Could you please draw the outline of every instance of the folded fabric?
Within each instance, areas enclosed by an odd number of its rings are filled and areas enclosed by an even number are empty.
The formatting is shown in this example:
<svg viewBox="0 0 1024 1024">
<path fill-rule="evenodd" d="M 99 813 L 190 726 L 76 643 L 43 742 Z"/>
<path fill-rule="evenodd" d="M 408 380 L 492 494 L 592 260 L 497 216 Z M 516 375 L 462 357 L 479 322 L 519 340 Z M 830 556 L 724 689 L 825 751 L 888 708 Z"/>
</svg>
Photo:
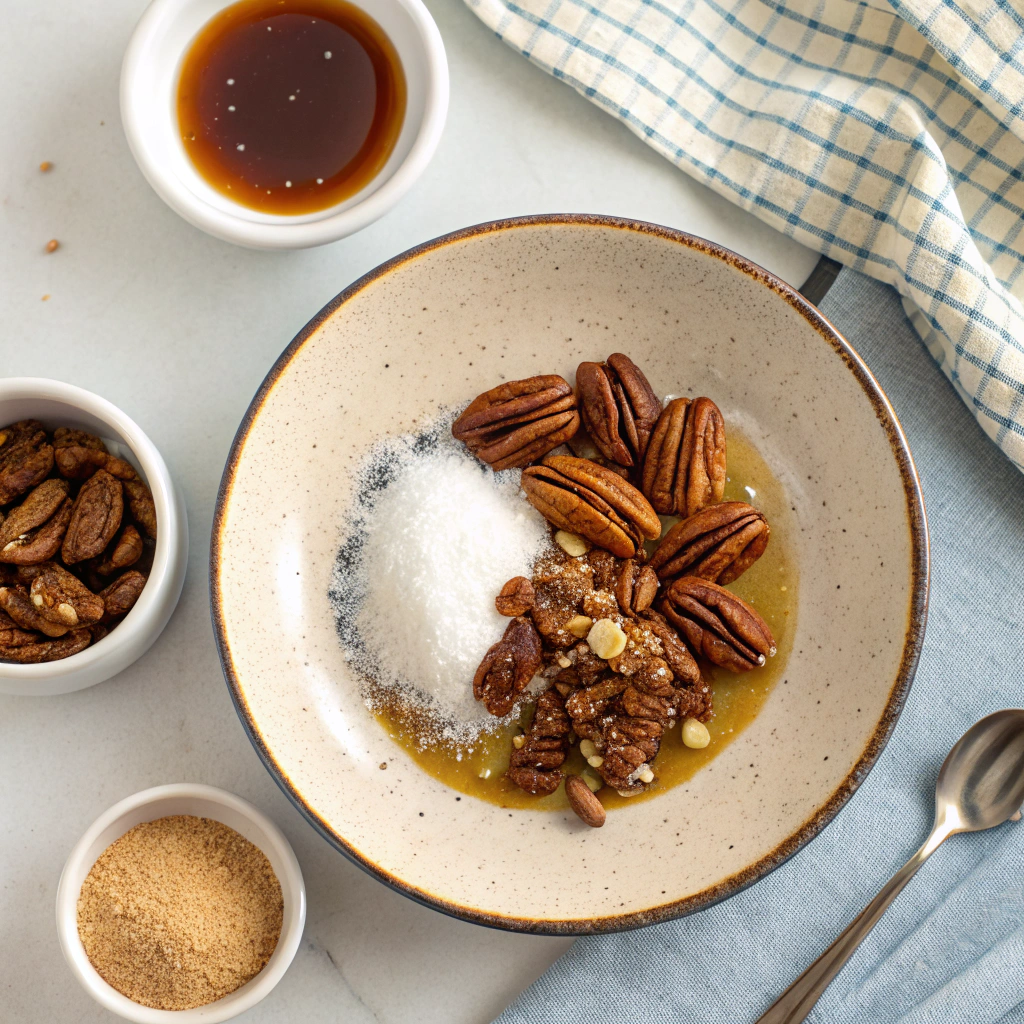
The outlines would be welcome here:
<svg viewBox="0 0 1024 1024">
<path fill-rule="evenodd" d="M 614 115 L 679 167 L 801 243 L 897 288 L 915 328 L 984 429 L 1019 468 L 1024 468 L 1024 26 L 1024 15 L 1006 0 L 776 0 L 465 0 L 506 43 Z"/>
<path fill-rule="evenodd" d="M 996 709 L 1024 704 L 1019 648 L 1024 609 L 1024 535 L 1021 530 L 1024 480 L 986 440 L 941 377 L 932 372 L 894 293 L 876 282 L 844 269 L 822 308 L 862 354 L 891 398 L 916 456 L 929 515 L 933 557 L 930 621 L 919 669 L 897 731 L 870 776 L 839 816 L 815 841 L 755 886 L 698 915 L 629 933 L 582 939 L 499 1018 L 499 1024 L 692 1024 L 752 1022 L 824 950 L 918 846 L 931 826 L 936 774 L 949 748 L 973 722 Z M 820 1024 L 1024 1024 L 1024 822 L 973 835 L 951 837 L 912 880 L 807 1018 Z M 612 817 L 605 828 L 621 827 Z"/>
</svg>

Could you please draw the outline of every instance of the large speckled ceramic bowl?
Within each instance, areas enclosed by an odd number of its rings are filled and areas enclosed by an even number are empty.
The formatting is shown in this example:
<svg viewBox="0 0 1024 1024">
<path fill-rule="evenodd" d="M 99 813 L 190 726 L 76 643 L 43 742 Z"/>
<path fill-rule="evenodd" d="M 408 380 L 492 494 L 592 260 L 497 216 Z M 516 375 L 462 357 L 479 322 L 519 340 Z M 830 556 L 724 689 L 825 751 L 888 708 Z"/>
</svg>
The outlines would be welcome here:
<svg viewBox="0 0 1024 1024">
<path fill-rule="evenodd" d="M 480 923 L 535 932 L 584 933 L 636 927 L 698 910 L 757 881 L 815 836 L 840 809 L 868 773 L 893 729 L 909 688 L 922 641 L 927 601 L 927 536 L 922 501 L 910 453 L 887 400 L 860 359 L 816 309 L 769 273 L 707 242 L 662 228 L 600 217 L 534 217 L 473 228 L 429 243 L 386 264 L 348 288 L 307 325 L 273 367 L 241 424 L 222 480 L 212 546 L 212 614 L 227 680 L 241 720 L 274 778 L 327 840 L 378 878 L 437 909 Z M 462 404 L 500 380 L 560 371 L 624 350 L 645 368 L 658 394 L 690 388 L 715 397 L 729 422 L 738 420 L 787 488 L 799 528 L 791 539 L 801 576 L 797 627 L 786 675 L 752 724 L 688 784 L 613 812 L 603 830 L 590 832 L 565 813 L 502 809 L 455 794 L 404 755 L 365 708 L 338 641 L 327 592 L 360 453 L 384 434 L 408 432 L 442 407 Z"/>
</svg>

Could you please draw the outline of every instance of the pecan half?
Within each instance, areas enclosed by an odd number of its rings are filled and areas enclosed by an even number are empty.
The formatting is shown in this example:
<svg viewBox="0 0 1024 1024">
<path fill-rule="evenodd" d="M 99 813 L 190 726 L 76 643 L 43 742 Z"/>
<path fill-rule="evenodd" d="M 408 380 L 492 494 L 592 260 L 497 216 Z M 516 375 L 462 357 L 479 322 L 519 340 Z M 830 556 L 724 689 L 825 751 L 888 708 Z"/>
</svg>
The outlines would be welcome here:
<svg viewBox="0 0 1024 1024">
<path fill-rule="evenodd" d="M 642 490 L 658 513 L 665 515 L 691 516 L 707 505 L 720 501 L 723 495 L 726 475 L 726 441 L 724 420 L 720 411 L 712 400 L 701 397 L 696 399 L 676 398 L 665 407 L 652 432 L 643 468 Z"/>
<path fill-rule="evenodd" d="M 770 629 L 754 608 L 741 598 L 720 586 L 695 577 L 681 577 L 672 583 L 660 605 L 660 609 L 670 623 L 678 629 L 693 650 L 715 664 L 732 671 L 746 671 L 764 665 L 766 658 L 776 653 L 776 644 Z"/>
<path fill-rule="evenodd" d="M 138 562 L 144 551 L 144 543 L 141 536 L 135 526 L 129 524 L 123 528 L 120 536 L 113 544 L 108 556 L 96 568 L 96 572 L 104 576 L 109 575 L 118 570 L 132 565 Z"/>
<path fill-rule="evenodd" d="M 24 420 L 0 430 L 0 505 L 5 505 L 44 480 L 52 468 L 54 456 L 52 447 L 47 441 L 46 433 L 41 424 L 33 420 Z"/>
<path fill-rule="evenodd" d="M 60 660 L 71 656 L 88 647 L 92 640 L 92 636 L 88 628 L 76 629 L 59 639 L 48 640 L 37 636 L 36 642 L 23 645 L 0 645 L 0 661 L 24 664 L 32 664 Z"/>
<path fill-rule="evenodd" d="M 113 537 L 121 523 L 123 508 L 122 483 L 105 470 L 99 469 L 82 485 L 74 504 L 62 547 L 63 561 L 69 565 L 100 555 Z"/>
<path fill-rule="evenodd" d="M 52 637 L 59 637 L 68 632 L 68 626 L 52 622 L 43 616 L 33 602 L 23 587 L 0 587 L 0 607 L 20 629 L 38 631 Z"/>
<path fill-rule="evenodd" d="M 584 424 L 596 447 L 607 459 L 624 467 L 638 467 L 642 464 L 652 429 L 661 411 L 661 404 L 643 372 L 623 353 L 613 353 L 605 363 L 582 362 L 577 369 L 576 381 Z"/>
<path fill-rule="evenodd" d="M 666 581 L 685 575 L 694 576 L 723 585 L 733 582 L 762 555 L 768 544 L 770 530 L 763 513 L 744 502 L 725 502 L 709 506 L 674 525 L 665 535 L 651 557 L 650 564 L 661 580 Z"/>
<path fill-rule="evenodd" d="M 30 599 L 43 618 L 50 622 L 68 627 L 85 626 L 98 622 L 105 612 L 104 598 L 94 594 L 75 576 L 53 562 L 47 562 L 32 580 L 29 591 Z"/>
<path fill-rule="evenodd" d="M 506 382 L 478 396 L 452 424 L 452 435 L 466 445 L 476 456 L 496 470 L 527 466 L 573 436 L 578 429 L 580 420 L 574 393 L 568 383 L 559 375 L 539 375 L 523 380 Z"/>
<path fill-rule="evenodd" d="M 658 638 L 662 646 L 662 655 L 672 671 L 678 684 L 692 688 L 705 685 L 696 661 L 675 630 L 662 615 L 653 609 L 649 609 L 641 614 L 651 632 Z"/>
<path fill-rule="evenodd" d="M 143 529 L 148 537 L 154 541 L 157 537 L 157 521 L 154 501 L 151 492 L 145 483 L 138 478 L 123 480 L 123 488 L 127 496 L 130 511 L 134 519 Z"/>
<path fill-rule="evenodd" d="M 483 702 L 492 715 L 502 717 L 511 711 L 516 699 L 525 689 L 541 665 L 542 652 L 540 638 L 532 622 L 525 617 L 516 617 L 510 621 L 501 640 L 489 649 L 474 676 L 473 685 L 474 698 Z"/>
<path fill-rule="evenodd" d="M 128 570 L 96 595 L 102 599 L 106 617 L 112 617 L 122 615 L 126 613 L 134 606 L 146 583 L 146 577 L 141 573 L 134 570 Z"/>
<path fill-rule="evenodd" d="M 592 685 L 572 693 L 566 702 L 566 709 L 575 725 L 592 721 L 598 718 L 625 689 L 628 684 L 626 679 L 617 675 L 607 677 Z"/>
<path fill-rule="evenodd" d="M 598 745 L 603 757 L 603 762 L 597 770 L 607 784 L 620 791 L 637 791 L 644 788 L 635 781 L 636 773 L 656 758 L 664 731 L 662 724 L 655 719 L 632 717 L 626 714 L 612 716 L 605 722 Z"/>
<path fill-rule="evenodd" d="M 496 609 L 501 615 L 512 617 L 524 615 L 533 607 L 535 600 L 535 592 L 534 587 L 530 580 L 522 576 L 517 576 L 506 583 L 495 600 Z"/>
<path fill-rule="evenodd" d="M 30 492 L 20 505 L 14 508 L 0 527 L 0 561 L 12 564 L 26 565 L 41 562 L 52 557 L 59 549 L 71 516 L 72 503 L 68 496 L 68 486 L 64 480 L 53 479 L 44 481 Z"/>
<path fill-rule="evenodd" d="M 529 501 L 556 527 L 575 533 L 622 558 L 632 558 L 642 546 L 644 538 L 655 539 L 660 536 L 661 524 L 653 508 L 637 489 L 613 472 L 589 460 L 566 456 L 548 456 L 540 466 L 533 466 L 523 470 L 521 483 Z"/>
<path fill-rule="evenodd" d="M 561 769 L 569 750 L 570 721 L 564 706 L 564 700 L 556 689 L 549 689 L 539 696 L 532 722 L 526 732 L 525 742 L 521 748 L 512 750 L 507 777 L 525 791 L 537 795 L 548 795 L 558 788 L 563 774 Z"/>
<path fill-rule="evenodd" d="M 657 574 L 651 566 L 642 564 L 635 559 L 629 559 L 622 566 L 615 587 L 614 593 L 618 604 L 623 613 L 634 616 L 650 607 L 658 591 L 659 582 Z"/>
<path fill-rule="evenodd" d="M 39 636 L 36 632 L 21 629 L 5 612 L 0 611 L 0 649 L 7 647 L 18 647 L 38 642 Z M 2 660 L 2 654 L 0 654 L 0 660 Z"/>
<path fill-rule="evenodd" d="M 101 439 L 82 430 L 62 427 L 54 432 L 54 456 L 58 472 L 67 479 L 85 480 L 101 467 L 119 479 L 134 479 L 137 473 L 129 463 L 110 454 Z"/>
</svg>

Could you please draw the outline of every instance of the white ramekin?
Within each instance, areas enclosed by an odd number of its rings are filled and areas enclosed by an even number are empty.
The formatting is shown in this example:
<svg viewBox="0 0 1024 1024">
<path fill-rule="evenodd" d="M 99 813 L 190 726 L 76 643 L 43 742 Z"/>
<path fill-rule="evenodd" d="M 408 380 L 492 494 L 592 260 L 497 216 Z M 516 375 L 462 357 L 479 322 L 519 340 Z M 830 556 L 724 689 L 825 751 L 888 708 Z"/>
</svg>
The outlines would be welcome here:
<svg viewBox="0 0 1024 1024">
<path fill-rule="evenodd" d="M 176 113 L 176 95 L 182 58 L 202 25 L 234 0 L 153 0 L 140 19 L 126 51 L 121 71 L 120 102 L 124 131 L 139 167 L 158 195 L 188 222 L 217 237 L 246 247 L 262 249 L 299 249 L 329 243 L 360 230 L 389 211 L 427 167 L 441 136 L 448 108 L 449 82 L 445 52 L 439 30 L 421 0 L 350 0 L 373 17 L 392 41 L 400 57 L 407 83 L 407 106 L 404 124 L 392 155 L 377 176 L 355 196 L 323 211 L 295 216 L 270 215 L 241 206 L 210 187 L 194 169 L 181 142 Z"/>
<path fill-rule="evenodd" d="M 298 948 L 305 923 L 306 903 L 303 879 L 294 851 L 280 830 L 260 811 L 234 794 L 206 785 L 181 783 L 151 788 L 124 799 L 101 815 L 73 848 L 65 864 L 57 889 L 56 916 L 59 940 L 64 957 L 78 981 L 100 1005 L 125 1019 L 142 1024 L 217 1024 L 238 1015 L 262 1000 L 284 975 Z M 259 848 L 267 857 L 282 887 L 284 916 L 279 942 L 266 967 L 245 985 L 217 1001 L 192 1010 L 169 1011 L 145 1007 L 120 994 L 97 974 L 86 954 L 77 930 L 77 902 L 84 879 L 105 849 L 135 825 L 170 815 L 182 814 L 210 818 L 232 828 Z"/>
<path fill-rule="evenodd" d="M 0 662 L 0 695 L 51 696 L 86 688 L 117 674 L 139 658 L 155 641 L 165 627 L 179 599 L 185 575 L 188 547 L 188 532 L 184 504 L 157 449 L 135 422 L 105 399 L 73 385 L 42 378 L 0 378 L 0 427 L 27 418 L 39 419 L 49 430 L 61 426 L 82 428 L 104 439 L 113 452 L 133 464 L 152 491 L 156 512 L 158 533 L 153 564 L 147 583 L 133 609 L 104 638 L 79 653 L 59 661 L 26 665 Z"/>
</svg>

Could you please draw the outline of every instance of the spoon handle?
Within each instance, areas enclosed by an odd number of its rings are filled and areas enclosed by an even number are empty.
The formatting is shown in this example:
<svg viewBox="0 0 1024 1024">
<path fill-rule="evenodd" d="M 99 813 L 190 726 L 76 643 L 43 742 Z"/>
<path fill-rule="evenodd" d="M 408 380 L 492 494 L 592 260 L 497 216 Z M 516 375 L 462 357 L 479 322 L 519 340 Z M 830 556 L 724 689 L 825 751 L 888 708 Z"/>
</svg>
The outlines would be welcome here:
<svg viewBox="0 0 1024 1024">
<path fill-rule="evenodd" d="M 935 829 L 923 845 L 897 873 L 889 880 L 877 895 L 828 949 L 791 985 L 755 1024 L 798 1024 L 804 1020 L 822 994 L 899 893 L 936 848 L 947 838 L 951 830 L 943 825 Z"/>
</svg>

